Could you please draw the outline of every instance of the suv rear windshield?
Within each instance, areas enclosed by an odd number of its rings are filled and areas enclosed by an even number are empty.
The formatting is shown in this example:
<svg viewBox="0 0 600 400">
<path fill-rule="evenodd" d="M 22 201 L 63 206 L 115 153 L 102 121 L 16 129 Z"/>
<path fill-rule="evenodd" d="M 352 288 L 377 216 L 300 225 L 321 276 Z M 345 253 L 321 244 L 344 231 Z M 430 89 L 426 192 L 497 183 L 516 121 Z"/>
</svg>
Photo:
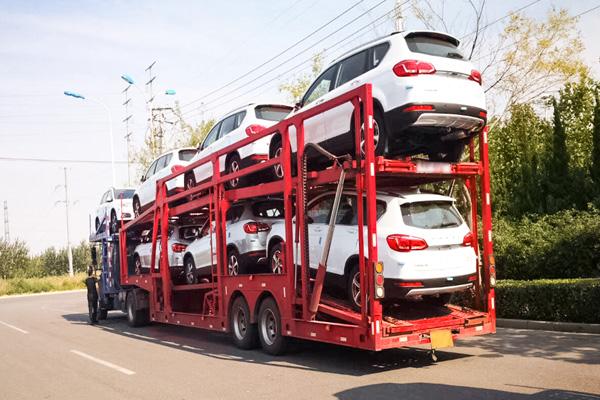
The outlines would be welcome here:
<svg viewBox="0 0 600 400">
<path fill-rule="evenodd" d="M 132 189 L 118 189 L 114 191 L 116 199 L 121 199 L 121 198 L 125 199 L 129 199 L 133 198 L 134 192 L 134 190 Z"/>
<path fill-rule="evenodd" d="M 283 201 L 279 200 L 269 200 L 265 201 L 255 202 L 252 206 L 253 215 L 256 217 L 265 218 L 284 218 L 284 205 Z"/>
<path fill-rule="evenodd" d="M 414 36 L 410 36 L 405 38 L 408 46 L 411 52 L 456 59 L 464 59 L 464 57 L 455 44 L 451 41 L 442 37 L 436 37 L 421 35 L 416 35 Z"/>
<path fill-rule="evenodd" d="M 269 121 L 274 121 L 278 122 L 282 120 L 291 112 L 292 108 L 284 106 L 263 105 L 255 107 L 255 112 L 256 118 Z"/>
<path fill-rule="evenodd" d="M 197 152 L 196 150 L 182 150 L 180 151 L 179 152 L 179 159 L 182 161 L 190 161 Z"/>
<path fill-rule="evenodd" d="M 406 203 L 401 205 L 401 212 L 404 224 L 408 226 L 425 229 L 438 229 L 458 227 L 462 224 L 462 220 L 458 212 L 452 203 L 448 201 L 429 201 L 425 202 Z"/>
</svg>

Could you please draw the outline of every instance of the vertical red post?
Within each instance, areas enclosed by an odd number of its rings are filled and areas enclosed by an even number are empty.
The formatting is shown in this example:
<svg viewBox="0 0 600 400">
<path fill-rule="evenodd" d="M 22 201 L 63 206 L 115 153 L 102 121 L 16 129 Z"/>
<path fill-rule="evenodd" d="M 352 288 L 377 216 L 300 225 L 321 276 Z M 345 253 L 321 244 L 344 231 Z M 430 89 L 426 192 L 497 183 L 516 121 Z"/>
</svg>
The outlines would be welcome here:
<svg viewBox="0 0 600 400">
<path fill-rule="evenodd" d="M 300 242 L 301 278 L 302 302 L 302 318 L 307 319 L 309 315 L 308 304 L 308 297 L 309 269 L 309 258 L 307 252 L 308 238 L 305 234 L 305 215 L 306 211 L 304 207 L 306 193 L 304 191 L 304 185 L 300 178 L 303 170 L 304 146 L 304 121 L 300 121 L 300 124 L 295 124 L 297 135 L 297 169 L 298 173 L 297 188 L 296 192 L 297 204 L 296 203 L 298 217 L 296 221 L 298 228 Z"/>
<path fill-rule="evenodd" d="M 159 266 L 162 279 L 164 310 L 165 313 L 172 313 L 171 284 L 172 284 L 168 257 L 169 209 L 167 201 L 166 202 L 167 196 L 166 182 L 161 182 L 160 201 L 160 211 L 161 245 L 159 262 Z"/>
<path fill-rule="evenodd" d="M 293 253 L 294 240 L 293 237 L 293 226 L 292 222 L 294 217 L 293 212 L 292 191 L 293 193 L 291 166 L 292 168 L 289 130 L 289 125 L 286 125 L 282 133 L 282 152 L 280 162 L 283 169 L 283 190 L 284 210 L 285 230 L 284 259 L 283 274 L 288 274 L 288 280 L 289 290 L 286 291 L 286 297 L 287 311 L 290 317 L 294 317 L 294 301 L 296 294 L 294 289 L 295 285 L 295 269 Z"/>
<path fill-rule="evenodd" d="M 495 296 L 494 289 L 490 281 L 493 278 L 495 282 L 495 263 L 493 255 L 492 232 L 491 190 L 489 164 L 488 143 L 488 128 L 487 126 L 481 131 L 480 142 L 480 156 L 483 167 L 482 182 L 482 215 L 483 247 L 484 277 L 483 287 L 486 289 L 487 299 L 487 310 L 490 316 L 491 320 L 495 323 L 496 314 L 495 309 Z"/>
<path fill-rule="evenodd" d="M 376 195 L 375 162 L 373 130 L 374 123 L 373 110 L 372 88 L 371 84 L 366 84 L 364 88 L 363 105 L 364 108 L 363 113 L 365 145 L 365 174 L 367 211 L 368 251 L 367 275 L 369 299 L 369 307 L 371 315 L 372 331 L 374 334 L 374 343 L 377 348 L 380 335 L 382 315 L 382 310 L 381 303 L 375 299 L 374 286 L 374 270 L 375 264 L 378 260 L 377 234 L 376 215 Z"/>
<path fill-rule="evenodd" d="M 227 249 L 225 237 L 225 232 L 222 228 L 225 224 L 226 217 L 222 211 L 224 199 L 224 183 L 219 183 L 214 186 L 213 198 L 215 202 L 214 211 L 217 262 L 217 269 L 218 315 L 224 316 L 225 311 L 223 305 L 224 283 L 222 278 L 225 276 L 225 269 L 228 264 Z M 213 155 L 212 159 L 213 171 L 213 183 L 221 178 L 221 174 L 218 156 Z M 208 231 L 211 232 L 211 226 Z M 211 263 L 212 261 L 212 253 L 211 255 Z"/>
</svg>

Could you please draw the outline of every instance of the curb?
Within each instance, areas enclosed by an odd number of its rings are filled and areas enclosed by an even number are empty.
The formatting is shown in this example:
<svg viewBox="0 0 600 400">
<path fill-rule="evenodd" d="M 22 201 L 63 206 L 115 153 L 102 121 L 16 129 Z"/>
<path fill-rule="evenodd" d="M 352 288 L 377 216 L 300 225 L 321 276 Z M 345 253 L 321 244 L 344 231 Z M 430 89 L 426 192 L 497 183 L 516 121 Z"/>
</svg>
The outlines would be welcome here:
<svg viewBox="0 0 600 400">
<path fill-rule="evenodd" d="M 47 292 L 31 293 L 22 294 L 8 295 L 4 295 L 0 296 L 0 300 L 5 299 L 11 299 L 25 297 L 41 296 L 48 295 L 53 295 L 69 293 L 85 292 L 87 290 L 85 289 L 72 289 L 74 290 L 54 291 Z"/>
<path fill-rule="evenodd" d="M 510 319 L 497 319 L 497 327 L 519 329 L 525 329 L 540 330 L 579 333 L 600 334 L 600 324 L 591 324 L 579 323 L 561 322 L 541 321 Z"/>
</svg>

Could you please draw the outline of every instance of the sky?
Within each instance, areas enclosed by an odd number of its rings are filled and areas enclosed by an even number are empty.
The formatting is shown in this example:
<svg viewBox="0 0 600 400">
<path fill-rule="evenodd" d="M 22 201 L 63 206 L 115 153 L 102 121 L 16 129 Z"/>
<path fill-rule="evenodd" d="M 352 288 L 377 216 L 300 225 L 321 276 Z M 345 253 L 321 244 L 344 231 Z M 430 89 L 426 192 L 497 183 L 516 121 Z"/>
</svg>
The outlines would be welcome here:
<svg viewBox="0 0 600 400">
<path fill-rule="evenodd" d="M 278 90 L 278 85 L 308 71 L 311 56 L 323 49 L 326 62 L 357 45 L 393 31 L 394 25 L 389 13 L 393 8 L 395 0 L 281 0 L 201 2 L 195 1 L 0 1 L 0 202 L 7 201 L 10 238 L 25 241 L 34 255 L 51 246 L 66 246 L 66 229 L 64 176 L 66 167 L 69 188 L 71 242 L 76 244 L 88 238 L 90 216 L 112 181 L 109 125 L 113 130 L 116 164 L 117 186 L 128 186 L 127 149 L 125 138 L 123 91 L 127 85 L 119 76 L 127 74 L 135 80 L 137 88 L 130 90 L 133 146 L 140 147 L 146 133 L 145 82 L 149 79 L 145 68 L 155 60 L 155 106 L 171 107 L 178 102 L 188 123 L 197 123 L 204 118 L 216 117 L 240 105 L 253 101 L 288 101 Z M 600 76 L 600 43 L 597 39 L 600 20 L 600 9 L 581 16 L 579 26 L 586 49 L 582 55 L 596 77 Z M 543 18 L 552 7 L 566 9 L 575 14 L 600 4 L 600 0 L 539 0 L 522 11 L 532 18 Z M 528 0 L 489 0 L 484 21 L 490 22 L 532 2 Z M 452 16 L 450 28 L 457 37 L 469 33 L 469 26 L 464 24 L 465 1 L 446 1 L 446 13 Z M 405 29 L 418 29 L 424 26 L 410 13 L 408 2 L 403 8 Z M 486 35 L 493 37 L 499 33 L 506 19 L 487 27 Z M 63 96 L 65 89 L 86 95 L 86 101 Z M 136 185 L 139 172 L 132 166 L 130 187 Z M 164 96 L 165 89 L 176 89 L 176 96 Z M 337 19 L 311 35 L 316 30 L 341 14 Z M 49 159 L 58 161 L 40 162 L 30 159 Z M 168 139 L 176 133 L 168 130 Z"/>
</svg>

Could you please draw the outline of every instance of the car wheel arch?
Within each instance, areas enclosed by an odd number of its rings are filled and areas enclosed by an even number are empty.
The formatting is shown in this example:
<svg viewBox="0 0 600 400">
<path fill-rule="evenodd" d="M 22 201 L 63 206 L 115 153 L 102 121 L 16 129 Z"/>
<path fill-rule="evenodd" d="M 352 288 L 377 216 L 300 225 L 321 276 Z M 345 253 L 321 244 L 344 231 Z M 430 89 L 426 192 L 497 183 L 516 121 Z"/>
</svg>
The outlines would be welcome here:
<svg viewBox="0 0 600 400">
<path fill-rule="evenodd" d="M 275 237 L 270 238 L 267 244 L 266 251 L 267 256 L 269 256 L 269 253 L 270 251 L 276 244 L 281 243 L 283 244 L 285 242 L 282 237 L 278 236 L 273 236 Z"/>
<path fill-rule="evenodd" d="M 273 157 L 276 149 L 274 147 L 276 143 L 281 143 L 282 141 L 282 137 L 280 133 L 278 132 L 277 132 L 272 135 L 269 145 L 269 157 Z"/>
</svg>

